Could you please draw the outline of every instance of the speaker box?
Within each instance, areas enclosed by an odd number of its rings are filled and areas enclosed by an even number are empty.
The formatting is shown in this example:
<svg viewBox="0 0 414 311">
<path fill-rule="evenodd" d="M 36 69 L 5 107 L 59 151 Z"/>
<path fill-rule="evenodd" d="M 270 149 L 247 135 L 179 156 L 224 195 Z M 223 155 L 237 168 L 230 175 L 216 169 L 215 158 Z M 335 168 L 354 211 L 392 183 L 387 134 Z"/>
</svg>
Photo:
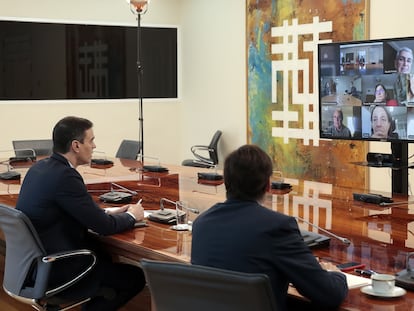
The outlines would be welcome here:
<svg viewBox="0 0 414 311">
<path fill-rule="evenodd" d="M 103 194 L 99 197 L 101 201 L 103 201 L 109 203 L 127 203 L 131 202 L 132 198 L 132 194 L 118 191 L 113 191 Z"/>
<path fill-rule="evenodd" d="M 201 172 L 197 174 L 198 178 L 198 179 L 205 180 L 222 180 L 224 176 L 216 173 L 201 173 Z"/>
<path fill-rule="evenodd" d="M 21 176 L 22 175 L 18 172 L 14 171 L 8 171 L 6 172 L 0 173 L 0 179 L 5 180 L 19 180 Z"/>
<path fill-rule="evenodd" d="M 176 224 L 177 218 L 177 213 L 175 209 L 171 209 L 166 208 L 158 210 L 157 210 L 153 212 L 148 215 L 148 219 L 157 222 L 171 225 Z"/>
<path fill-rule="evenodd" d="M 353 199 L 359 201 L 367 203 L 379 204 L 384 203 L 392 203 L 393 201 L 391 198 L 376 194 L 367 194 L 353 193 Z"/>
<path fill-rule="evenodd" d="M 143 168 L 144 171 L 147 172 L 157 172 L 161 173 L 164 172 L 168 172 L 168 168 L 157 165 L 144 165 Z"/>
</svg>

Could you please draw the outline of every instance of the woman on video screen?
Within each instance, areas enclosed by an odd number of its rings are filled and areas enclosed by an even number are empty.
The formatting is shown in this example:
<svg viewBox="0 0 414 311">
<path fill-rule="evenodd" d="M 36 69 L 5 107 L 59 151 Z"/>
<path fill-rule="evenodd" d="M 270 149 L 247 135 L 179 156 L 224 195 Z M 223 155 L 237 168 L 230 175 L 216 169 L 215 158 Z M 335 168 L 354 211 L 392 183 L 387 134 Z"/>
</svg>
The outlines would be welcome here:
<svg viewBox="0 0 414 311">
<path fill-rule="evenodd" d="M 381 106 L 375 106 L 371 112 L 371 121 L 372 133 L 371 138 L 390 138 L 397 139 L 399 134 L 394 133 L 395 128 L 394 123 L 391 116 L 389 111 L 385 107 Z"/>
<path fill-rule="evenodd" d="M 375 86 L 375 96 L 374 103 L 383 103 L 387 105 L 385 106 L 398 106 L 398 104 L 396 100 L 394 99 L 388 99 L 387 91 L 384 85 L 380 83 Z"/>
</svg>

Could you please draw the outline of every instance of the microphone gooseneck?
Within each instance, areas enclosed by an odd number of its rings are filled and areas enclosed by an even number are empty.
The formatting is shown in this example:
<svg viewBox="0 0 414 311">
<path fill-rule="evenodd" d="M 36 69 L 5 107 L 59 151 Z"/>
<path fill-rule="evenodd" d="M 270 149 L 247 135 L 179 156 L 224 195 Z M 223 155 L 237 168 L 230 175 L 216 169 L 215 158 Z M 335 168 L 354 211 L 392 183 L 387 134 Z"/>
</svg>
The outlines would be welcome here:
<svg viewBox="0 0 414 311">
<path fill-rule="evenodd" d="M 191 212 L 195 214 L 199 214 L 200 212 L 198 209 L 186 207 L 185 209 L 186 209 Z"/>
<path fill-rule="evenodd" d="M 167 202 L 173 205 L 177 208 L 177 207 L 179 204 L 182 208 L 195 214 L 199 214 L 200 212 L 198 209 L 189 207 L 179 203 L 181 202 L 179 201 L 173 201 L 166 198 L 161 198 L 160 201 L 160 210 L 163 210 L 164 208 L 164 202 Z"/>
<path fill-rule="evenodd" d="M 414 201 L 402 201 L 400 202 L 392 202 L 388 203 L 386 202 L 382 202 L 378 205 L 382 206 L 386 206 L 385 207 L 389 206 L 406 205 L 414 204 Z"/>
<path fill-rule="evenodd" d="M 351 241 L 347 238 L 339 236 L 321 227 L 314 224 L 298 216 L 295 216 L 296 219 L 306 223 L 331 236 L 337 239 L 346 245 L 350 245 L 351 243 Z"/>
<path fill-rule="evenodd" d="M 112 182 L 111 185 L 111 191 L 114 191 L 112 186 L 114 186 L 118 187 L 118 188 L 123 190 L 133 195 L 137 195 L 138 193 L 135 191 L 129 189 L 118 184 Z"/>
</svg>

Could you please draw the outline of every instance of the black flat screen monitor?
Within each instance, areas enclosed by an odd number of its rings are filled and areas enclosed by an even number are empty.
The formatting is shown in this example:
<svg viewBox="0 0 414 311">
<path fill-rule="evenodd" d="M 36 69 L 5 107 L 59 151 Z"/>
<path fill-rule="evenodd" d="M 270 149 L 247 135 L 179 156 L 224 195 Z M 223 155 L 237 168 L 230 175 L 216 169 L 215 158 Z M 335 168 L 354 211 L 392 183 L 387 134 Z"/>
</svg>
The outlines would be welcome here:
<svg viewBox="0 0 414 311">
<path fill-rule="evenodd" d="M 319 44 L 318 49 L 319 97 L 319 129 L 321 138 L 375 141 L 408 142 L 414 141 L 414 69 L 412 65 L 413 61 L 414 37 L 398 38 L 350 42 L 338 42 Z"/>
<path fill-rule="evenodd" d="M 0 20 L 0 100 L 55 100 L 78 99 L 125 99 L 138 97 L 138 37 L 137 26 L 128 26 L 20 21 Z M 177 98 L 177 27 L 140 27 L 140 57 L 139 64 L 142 74 L 142 98 Z"/>
<path fill-rule="evenodd" d="M 414 37 L 407 37 L 349 42 L 338 42 L 319 44 L 318 49 L 319 107 L 319 126 L 320 138 L 368 141 L 378 141 L 391 142 L 392 163 L 378 160 L 372 165 L 369 158 L 383 159 L 389 155 L 375 154 L 368 154 L 364 165 L 374 166 L 392 166 L 392 193 L 408 194 L 408 169 L 412 167 L 408 162 L 408 143 L 414 142 L 414 69 L 412 65 L 413 61 Z"/>
</svg>

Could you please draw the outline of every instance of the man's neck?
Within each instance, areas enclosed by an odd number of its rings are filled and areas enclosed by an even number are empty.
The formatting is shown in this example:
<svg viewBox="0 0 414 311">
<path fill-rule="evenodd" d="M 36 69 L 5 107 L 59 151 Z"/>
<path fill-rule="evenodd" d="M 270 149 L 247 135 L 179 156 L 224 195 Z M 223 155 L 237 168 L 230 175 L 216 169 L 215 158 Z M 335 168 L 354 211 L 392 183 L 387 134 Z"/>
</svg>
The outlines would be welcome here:
<svg viewBox="0 0 414 311">
<path fill-rule="evenodd" d="M 71 167 L 75 168 L 79 165 L 78 164 L 76 160 L 76 157 L 75 157 L 69 152 L 64 154 L 61 153 L 62 156 L 67 159 L 68 163 L 72 166 Z"/>
</svg>

